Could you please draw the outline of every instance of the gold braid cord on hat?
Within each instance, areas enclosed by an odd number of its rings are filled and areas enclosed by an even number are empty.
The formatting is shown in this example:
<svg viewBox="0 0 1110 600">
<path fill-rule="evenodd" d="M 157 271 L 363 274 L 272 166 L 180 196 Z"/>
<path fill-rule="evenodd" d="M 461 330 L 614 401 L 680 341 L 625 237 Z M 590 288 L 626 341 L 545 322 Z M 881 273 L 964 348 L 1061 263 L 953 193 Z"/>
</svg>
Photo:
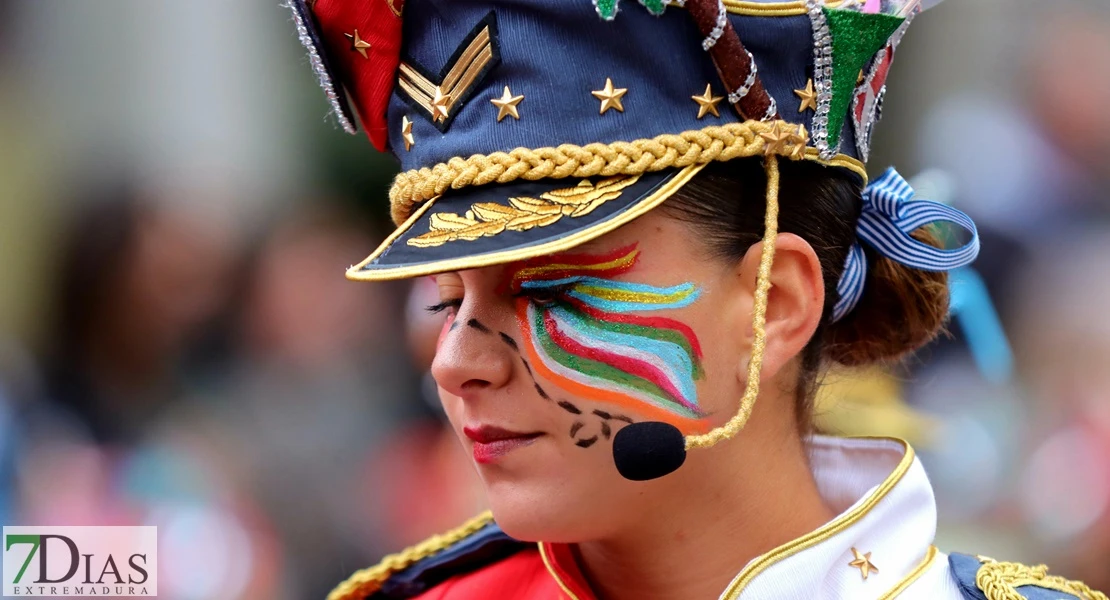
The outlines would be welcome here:
<svg viewBox="0 0 1110 600">
<path fill-rule="evenodd" d="M 519 148 L 506 152 L 452 158 L 446 162 L 397 174 L 390 192 L 392 218 L 397 225 L 403 223 L 419 205 L 452 189 L 496 183 L 509 183 L 521 179 L 531 181 L 545 179 L 603 177 L 622 175 L 640 175 L 644 173 L 746 157 L 775 154 L 797 159 L 806 159 L 849 169 L 866 179 L 866 172 L 861 162 L 843 154 L 825 162 L 818 157 L 816 149 L 806 147 L 808 135 L 803 126 L 783 121 L 746 121 L 625 142 L 595 143 L 579 146 L 568 144 L 537 149 Z"/>
</svg>

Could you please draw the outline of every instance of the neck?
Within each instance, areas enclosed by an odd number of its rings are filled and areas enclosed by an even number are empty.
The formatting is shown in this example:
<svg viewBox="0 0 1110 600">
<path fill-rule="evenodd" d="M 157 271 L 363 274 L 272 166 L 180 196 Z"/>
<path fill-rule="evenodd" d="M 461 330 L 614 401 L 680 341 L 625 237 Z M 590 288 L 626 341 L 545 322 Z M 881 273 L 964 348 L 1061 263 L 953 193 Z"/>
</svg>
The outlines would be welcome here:
<svg viewBox="0 0 1110 600">
<path fill-rule="evenodd" d="M 805 448 L 792 422 L 760 434 L 754 422 L 736 438 L 713 448 L 692 452 L 683 468 L 668 477 L 676 478 L 666 486 L 675 493 L 655 495 L 649 512 L 637 514 L 635 523 L 608 538 L 578 544 L 579 564 L 599 600 L 716 598 L 749 561 L 830 521 L 835 515 L 820 496 L 808 464 Z"/>
</svg>

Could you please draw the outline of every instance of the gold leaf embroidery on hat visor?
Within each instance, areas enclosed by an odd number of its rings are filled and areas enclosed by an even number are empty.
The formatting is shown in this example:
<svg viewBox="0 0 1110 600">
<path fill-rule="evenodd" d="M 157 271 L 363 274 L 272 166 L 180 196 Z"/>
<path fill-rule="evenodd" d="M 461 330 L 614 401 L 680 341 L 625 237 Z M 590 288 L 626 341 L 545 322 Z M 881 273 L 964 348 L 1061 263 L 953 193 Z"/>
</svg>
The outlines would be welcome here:
<svg viewBox="0 0 1110 600">
<path fill-rule="evenodd" d="M 640 176 L 618 176 L 599 181 L 596 185 L 586 179 L 574 187 L 553 190 L 542 194 L 539 198 L 525 197 L 508 198 L 508 205 L 489 202 L 476 203 L 462 216 L 455 213 L 433 213 L 430 218 L 429 232 L 407 240 L 407 245 L 424 248 L 440 246 L 446 243 L 459 240 L 472 241 L 485 237 L 495 236 L 505 231 L 525 231 L 554 224 L 566 217 L 576 218 L 588 215 L 599 206 L 622 195 L 622 189 L 637 182 Z"/>
</svg>

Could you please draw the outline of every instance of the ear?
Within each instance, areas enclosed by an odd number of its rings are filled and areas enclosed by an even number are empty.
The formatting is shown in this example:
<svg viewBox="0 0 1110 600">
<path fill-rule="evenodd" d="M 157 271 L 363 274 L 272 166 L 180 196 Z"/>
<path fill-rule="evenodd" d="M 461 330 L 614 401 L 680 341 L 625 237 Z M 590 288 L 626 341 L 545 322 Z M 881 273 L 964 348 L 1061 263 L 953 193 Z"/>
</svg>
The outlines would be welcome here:
<svg viewBox="0 0 1110 600">
<path fill-rule="evenodd" d="M 761 375 L 769 380 L 802 351 L 812 337 L 820 323 L 824 307 L 824 284 L 820 263 L 812 246 L 796 234 L 785 233 L 777 235 L 765 324 L 766 342 Z M 763 245 L 760 241 L 749 248 L 739 266 L 739 273 L 744 289 L 754 295 Z M 749 340 L 754 334 L 749 323 L 748 330 Z M 740 372 L 746 378 L 746 364 Z"/>
</svg>

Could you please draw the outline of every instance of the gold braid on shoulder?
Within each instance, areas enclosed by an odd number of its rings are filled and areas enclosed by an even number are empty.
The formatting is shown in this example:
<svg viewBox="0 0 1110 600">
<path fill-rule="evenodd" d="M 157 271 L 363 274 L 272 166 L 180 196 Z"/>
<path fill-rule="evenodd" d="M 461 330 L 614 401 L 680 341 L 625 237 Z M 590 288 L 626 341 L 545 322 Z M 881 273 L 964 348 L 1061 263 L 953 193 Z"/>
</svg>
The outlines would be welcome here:
<svg viewBox="0 0 1110 600">
<path fill-rule="evenodd" d="M 781 121 L 746 121 L 626 142 L 596 143 L 579 146 L 568 144 L 537 149 L 519 148 L 506 152 L 451 158 L 447 162 L 398 174 L 390 190 L 392 217 L 396 224 L 402 224 L 416 207 L 448 190 L 495 183 L 507 183 L 521 179 L 531 181 L 543 179 L 605 177 L 620 175 L 635 175 L 667 169 L 767 154 L 788 156 L 793 159 L 808 159 L 851 169 L 866 180 L 865 168 L 858 160 L 842 155 L 828 161 L 820 161 L 816 149 L 806 147 L 808 135 L 803 126 Z"/>
<path fill-rule="evenodd" d="M 386 556 L 377 565 L 355 572 L 328 594 L 327 600 L 361 600 L 378 591 L 382 585 L 390 576 L 407 568 L 416 562 L 439 553 L 475 533 L 493 521 L 492 512 L 486 511 L 453 530 L 430 538 L 400 552 Z"/>
<path fill-rule="evenodd" d="M 1073 595 L 1083 600 L 1108 600 L 1107 595 L 1092 589 L 1082 582 L 1069 580 L 1062 577 L 1048 574 L 1048 567 L 1044 565 L 1030 566 L 1018 563 L 996 561 L 986 557 L 978 557 L 982 563 L 976 575 L 976 584 L 983 592 L 988 600 L 1026 600 L 1016 588 L 1027 585 L 1032 585 Z"/>
</svg>

